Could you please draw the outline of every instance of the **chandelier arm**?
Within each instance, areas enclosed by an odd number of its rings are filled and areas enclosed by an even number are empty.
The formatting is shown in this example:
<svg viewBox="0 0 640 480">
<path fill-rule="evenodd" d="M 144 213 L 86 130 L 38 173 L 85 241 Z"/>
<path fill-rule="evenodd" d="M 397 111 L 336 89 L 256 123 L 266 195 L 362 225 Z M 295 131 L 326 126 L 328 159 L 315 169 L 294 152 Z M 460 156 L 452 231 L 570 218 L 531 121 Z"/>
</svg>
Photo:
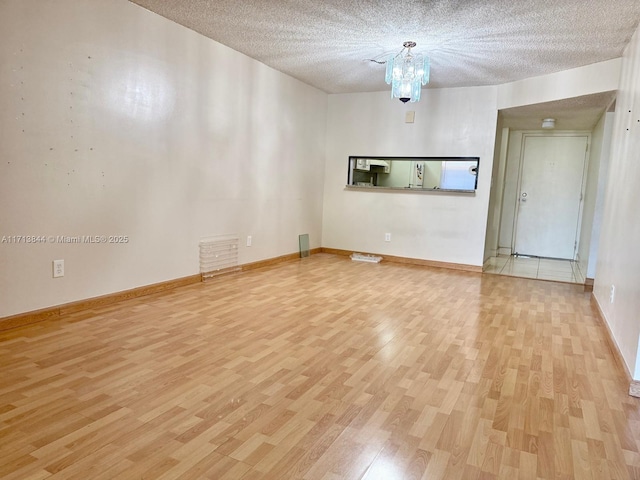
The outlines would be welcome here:
<svg viewBox="0 0 640 480">
<path fill-rule="evenodd" d="M 382 65 L 388 63 L 388 61 L 387 60 L 383 61 L 379 61 L 374 59 L 365 59 L 368 61 L 378 64 Z M 402 54 L 406 49 L 409 53 L 410 49 L 410 48 L 403 47 L 393 58 L 394 59 L 402 55 Z"/>
<path fill-rule="evenodd" d="M 402 55 L 405 50 L 407 50 L 407 49 L 408 48 L 404 47 L 403 48 L 399 53 L 394 56 L 394 59 Z M 410 51 L 410 47 L 408 50 L 408 51 Z"/>
</svg>

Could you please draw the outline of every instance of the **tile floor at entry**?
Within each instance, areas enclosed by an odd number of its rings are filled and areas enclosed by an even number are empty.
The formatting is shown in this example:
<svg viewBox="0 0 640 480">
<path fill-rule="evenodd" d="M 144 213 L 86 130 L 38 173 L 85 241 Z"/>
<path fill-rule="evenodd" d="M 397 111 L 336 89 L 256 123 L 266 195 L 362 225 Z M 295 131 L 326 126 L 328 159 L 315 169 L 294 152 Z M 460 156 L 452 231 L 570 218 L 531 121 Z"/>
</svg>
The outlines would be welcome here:
<svg viewBox="0 0 640 480">
<path fill-rule="evenodd" d="M 575 261 L 543 258 L 504 256 L 490 257 L 485 264 L 483 270 L 484 273 L 498 274 L 503 275 L 556 281 L 581 284 L 585 283 L 585 279 Z"/>
</svg>

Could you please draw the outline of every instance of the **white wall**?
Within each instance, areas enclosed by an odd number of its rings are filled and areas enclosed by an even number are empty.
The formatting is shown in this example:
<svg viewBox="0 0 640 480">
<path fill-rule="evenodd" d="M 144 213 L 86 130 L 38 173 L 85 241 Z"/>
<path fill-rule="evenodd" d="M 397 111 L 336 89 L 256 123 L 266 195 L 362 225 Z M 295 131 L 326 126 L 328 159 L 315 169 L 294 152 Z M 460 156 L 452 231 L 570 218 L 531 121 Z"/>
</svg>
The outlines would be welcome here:
<svg viewBox="0 0 640 480">
<path fill-rule="evenodd" d="M 27 235 L 128 235 L 129 243 L 100 245 L 24 244 L 0 243 L 0 317 L 199 273 L 197 244 L 202 237 L 217 234 L 253 235 L 253 247 L 247 248 L 241 240 L 240 264 L 298 251 L 298 234 L 310 233 L 311 248 L 320 246 L 325 148 L 327 95 L 196 33 L 123 0 L 62 0 L 45 2 L 37 0 L 5 0 L 0 7 L 0 236 Z M 65 259 L 66 276 L 52 280 L 52 259 Z"/>
<path fill-rule="evenodd" d="M 523 131 L 514 130 L 509 132 L 509 137 L 507 147 L 506 163 L 503 192 L 502 206 L 498 246 L 501 250 L 512 254 L 515 214 L 517 206 L 518 188 L 518 181 L 520 169 L 520 160 L 522 148 Z"/>
<path fill-rule="evenodd" d="M 496 87 L 464 88 L 423 90 L 421 102 L 414 104 L 403 104 L 396 99 L 391 99 L 388 92 L 329 95 L 322 246 L 333 248 L 479 266 L 483 263 L 484 244 L 497 117 L 496 104 Z M 460 194 L 346 190 L 348 155 L 378 156 L 480 156 L 478 187 L 476 194 Z M 415 110 L 415 124 L 403 123 L 408 110 Z M 391 242 L 384 242 L 385 232 L 391 233 Z"/>
<path fill-rule="evenodd" d="M 620 77 L 621 59 L 619 58 L 554 73 L 503 84 L 498 86 L 498 97 L 497 106 L 499 110 L 514 107 L 542 103 L 609 91 L 616 91 Z"/>
<path fill-rule="evenodd" d="M 635 380 L 640 380 L 640 354 L 639 350 L 640 324 L 640 222 L 637 217 L 640 206 L 640 80 L 640 28 L 632 38 L 624 53 L 621 79 L 616 104 L 610 159 L 609 174 L 606 191 L 596 274 L 593 293 L 607 321 L 628 368 Z M 609 298 L 611 285 L 615 285 L 615 296 L 613 304 Z"/>
<path fill-rule="evenodd" d="M 597 192 L 598 178 L 604 135 L 605 115 L 604 113 L 592 131 L 589 154 L 588 166 L 586 174 L 586 179 L 583 202 L 582 220 L 579 238 L 577 257 L 579 267 L 584 276 L 590 278 L 587 274 L 588 261 L 595 208 Z"/>
<path fill-rule="evenodd" d="M 602 217 L 604 209 L 604 201 L 609 171 L 609 164 L 613 126 L 615 114 L 612 112 L 605 113 L 605 122 L 603 136 L 603 142 L 600 159 L 600 165 L 597 183 L 597 191 L 594 210 L 594 214 L 588 258 L 587 273 L 587 278 L 595 278 L 602 224 Z"/>
<path fill-rule="evenodd" d="M 498 122 L 494 151 L 494 165 L 492 175 L 486 238 L 485 245 L 484 260 L 497 255 L 498 253 L 501 215 L 503 202 L 505 181 L 507 152 L 509 139 L 509 128 L 502 127 L 502 121 L 499 117 Z"/>
<path fill-rule="evenodd" d="M 592 132 L 587 175 L 584 198 L 581 229 L 578 246 L 578 264 L 581 271 L 587 278 L 593 279 L 595 275 L 599 236 L 601 225 L 604 194 L 607 176 L 608 162 L 613 114 L 605 112 L 600 119 Z"/>
</svg>

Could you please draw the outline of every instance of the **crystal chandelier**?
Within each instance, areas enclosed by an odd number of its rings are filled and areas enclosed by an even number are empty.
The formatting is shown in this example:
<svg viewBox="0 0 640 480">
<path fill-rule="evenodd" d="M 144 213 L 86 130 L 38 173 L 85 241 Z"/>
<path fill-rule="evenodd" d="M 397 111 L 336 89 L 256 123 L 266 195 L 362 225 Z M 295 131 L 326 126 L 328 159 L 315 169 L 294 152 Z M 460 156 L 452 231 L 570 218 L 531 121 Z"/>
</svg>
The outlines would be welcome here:
<svg viewBox="0 0 640 480">
<path fill-rule="evenodd" d="M 386 83 L 392 85 L 391 94 L 392 98 L 399 98 L 403 103 L 410 102 L 416 102 L 420 100 L 421 91 L 421 87 L 429 82 L 429 58 L 425 57 L 421 54 L 412 54 L 411 49 L 417 45 L 412 41 L 403 42 L 403 48 L 398 54 L 390 56 L 386 63 L 386 75 L 385 79 Z"/>
</svg>

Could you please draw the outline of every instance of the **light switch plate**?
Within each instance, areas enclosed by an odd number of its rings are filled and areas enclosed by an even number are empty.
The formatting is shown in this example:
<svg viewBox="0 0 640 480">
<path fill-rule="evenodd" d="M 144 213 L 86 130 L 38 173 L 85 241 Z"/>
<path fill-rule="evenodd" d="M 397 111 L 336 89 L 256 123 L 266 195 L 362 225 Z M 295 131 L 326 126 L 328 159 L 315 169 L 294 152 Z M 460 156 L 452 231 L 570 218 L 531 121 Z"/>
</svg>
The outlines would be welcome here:
<svg viewBox="0 0 640 480">
<path fill-rule="evenodd" d="M 415 117 L 415 111 L 407 111 L 405 115 L 405 123 L 414 123 Z"/>
</svg>

